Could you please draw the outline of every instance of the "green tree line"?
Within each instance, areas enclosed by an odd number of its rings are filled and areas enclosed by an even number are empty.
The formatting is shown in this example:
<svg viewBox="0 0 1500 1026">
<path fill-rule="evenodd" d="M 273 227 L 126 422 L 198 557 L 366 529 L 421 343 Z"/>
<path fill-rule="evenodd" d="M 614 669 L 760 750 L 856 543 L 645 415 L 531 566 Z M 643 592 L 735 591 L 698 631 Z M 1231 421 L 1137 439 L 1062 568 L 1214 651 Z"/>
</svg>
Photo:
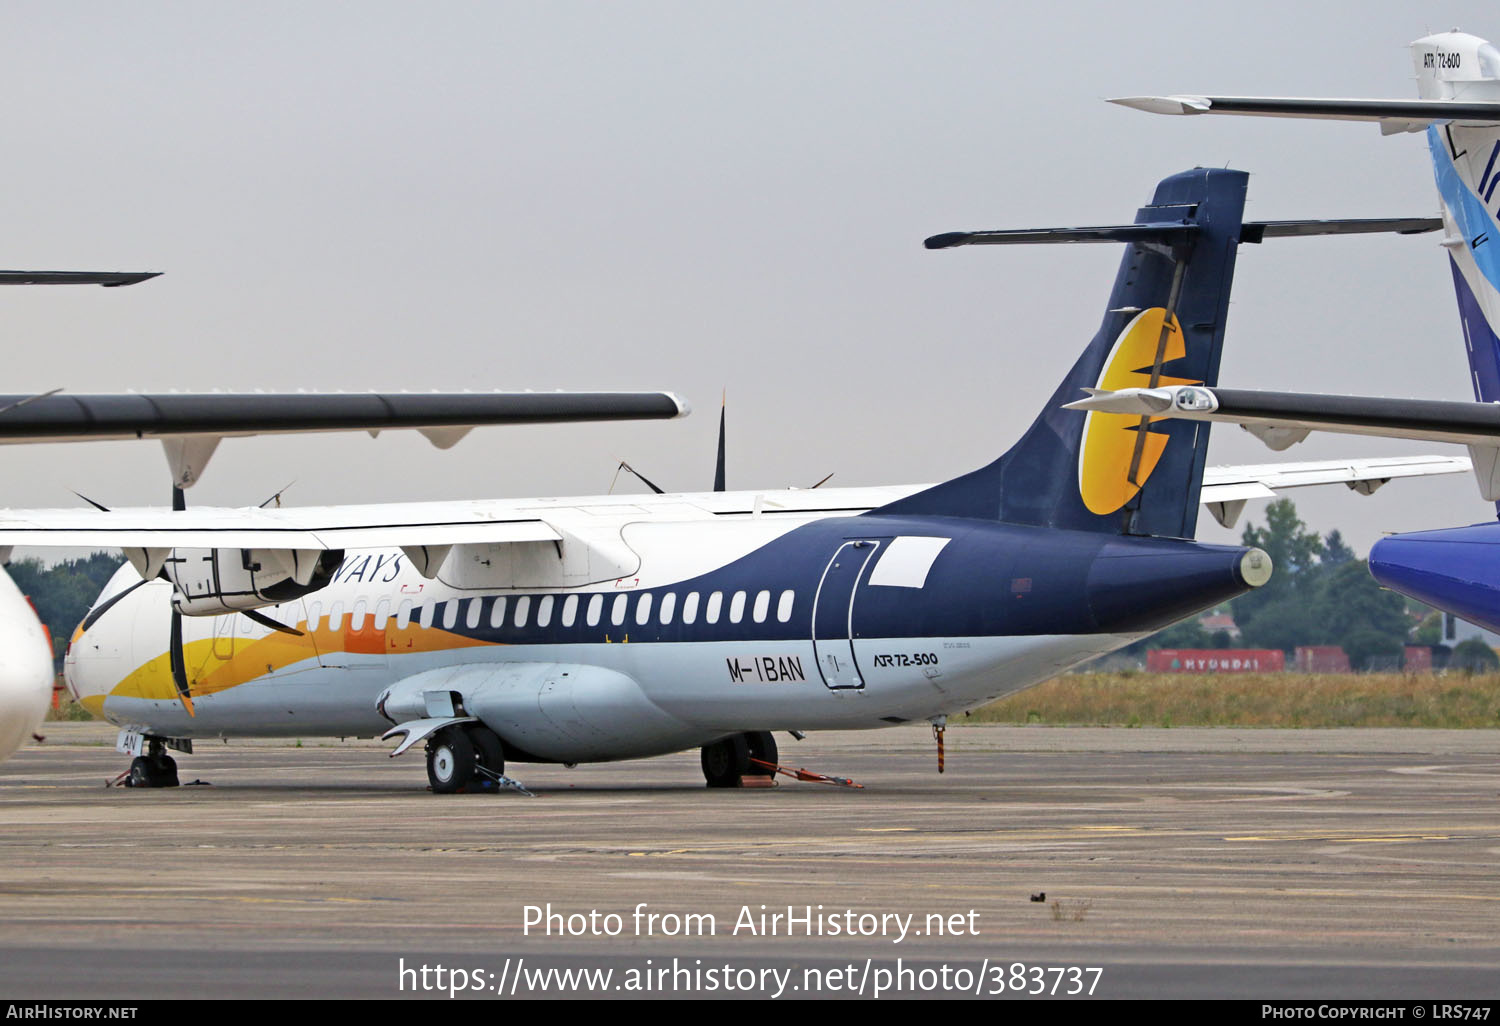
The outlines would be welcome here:
<svg viewBox="0 0 1500 1026">
<path fill-rule="evenodd" d="M 60 670 L 62 655 L 71 636 L 106 583 L 125 560 L 117 553 L 96 552 L 83 559 L 69 560 L 47 567 L 40 560 L 28 559 L 12 562 L 6 568 L 23 594 L 27 595 L 52 636 L 55 659 Z"/>
<path fill-rule="evenodd" d="M 1356 556 L 1336 529 L 1323 537 L 1308 529 L 1289 499 L 1277 499 L 1266 506 L 1264 526 L 1246 525 L 1241 543 L 1263 549 L 1271 556 L 1275 570 L 1268 583 L 1233 600 L 1229 608 L 1242 636 L 1232 647 L 1227 631 L 1208 632 L 1193 618 L 1152 636 L 1141 648 L 1219 648 L 1236 647 L 1293 650 L 1303 645 L 1336 645 L 1343 648 L 1355 670 L 1398 665 L 1407 643 L 1432 645 L 1444 656 L 1448 655 L 1442 636 L 1442 614 L 1380 586 L 1368 572 L 1367 561 Z M 1460 642 L 1452 651 L 1452 664 L 1474 670 L 1500 666 L 1500 658 L 1481 641 Z M 1422 614 L 1427 615 L 1414 635 L 1412 628 Z"/>
</svg>

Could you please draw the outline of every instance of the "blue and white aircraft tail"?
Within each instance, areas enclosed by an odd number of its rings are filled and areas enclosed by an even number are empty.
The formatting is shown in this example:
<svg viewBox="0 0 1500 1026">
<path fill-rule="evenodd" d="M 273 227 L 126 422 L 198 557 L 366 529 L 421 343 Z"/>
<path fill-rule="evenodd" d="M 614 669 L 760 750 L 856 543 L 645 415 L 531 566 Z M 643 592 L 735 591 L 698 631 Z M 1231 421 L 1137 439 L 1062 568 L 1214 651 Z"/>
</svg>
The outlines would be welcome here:
<svg viewBox="0 0 1500 1026">
<path fill-rule="evenodd" d="M 1084 389 L 1216 382 L 1248 180 L 1244 172 L 1200 168 L 1171 176 L 1159 184 L 1150 204 L 1140 209 L 1132 226 L 1042 231 L 953 233 L 928 239 L 929 249 L 978 244 L 1128 241 L 1099 330 L 1025 435 L 1006 453 L 987 466 L 884 507 L 876 513 L 957 516 L 1095 532 L 1189 538 L 1194 535 L 1207 447 L 1204 425 L 1101 413 L 1080 417 L 1059 407 Z"/>
<path fill-rule="evenodd" d="M 1425 129 L 1438 190 L 1442 199 L 1447 249 L 1466 345 L 1475 399 L 1482 402 L 1500 401 L 1500 249 L 1500 194 L 1500 121 L 1463 121 L 1430 125 Z M 1494 104 L 1500 118 L 1500 51 L 1486 41 L 1465 33 L 1453 32 L 1420 38 L 1411 47 L 1421 98 L 1434 101 Z"/>
</svg>

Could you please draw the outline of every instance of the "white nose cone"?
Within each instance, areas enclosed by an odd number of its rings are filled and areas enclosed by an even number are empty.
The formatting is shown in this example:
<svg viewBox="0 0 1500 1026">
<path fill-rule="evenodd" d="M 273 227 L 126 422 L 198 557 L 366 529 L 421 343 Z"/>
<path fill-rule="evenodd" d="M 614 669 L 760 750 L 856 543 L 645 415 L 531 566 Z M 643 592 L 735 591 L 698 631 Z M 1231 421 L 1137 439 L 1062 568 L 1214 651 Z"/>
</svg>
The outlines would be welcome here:
<svg viewBox="0 0 1500 1026">
<path fill-rule="evenodd" d="M 0 569 L 0 760 L 8 758 L 38 730 L 50 702 L 54 677 L 51 651 L 44 631 L 32 608 L 8 575 Z"/>
<path fill-rule="evenodd" d="M 1240 562 L 1240 574 L 1245 583 L 1253 587 L 1261 587 L 1270 580 L 1273 568 L 1270 556 L 1264 551 L 1257 548 L 1252 548 L 1245 553 Z"/>
</svg>

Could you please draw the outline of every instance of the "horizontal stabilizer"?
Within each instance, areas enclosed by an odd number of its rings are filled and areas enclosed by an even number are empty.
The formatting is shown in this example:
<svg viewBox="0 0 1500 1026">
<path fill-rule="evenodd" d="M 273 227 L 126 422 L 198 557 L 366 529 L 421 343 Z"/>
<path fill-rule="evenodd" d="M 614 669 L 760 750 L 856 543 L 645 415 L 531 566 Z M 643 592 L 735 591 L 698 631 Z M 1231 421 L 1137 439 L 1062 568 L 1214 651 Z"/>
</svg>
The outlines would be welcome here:
<svg viewBox="0 0 1500 1026">
<path fill-rule="evenodd" d="M 1108 102 L 1152 113 L 1176 115 L 1219 114 L 1368 122 L 1379 123 L 1387 133 L 1418 130 L 1434 123 L 1457 122 L 1468 124 L 1500 124 L 1500 102 L 1279 97 L 1218 97 L 1185 95 L 1115 97 Z"/>
<path fill-rule="evenodd" d="M 1110 226 L 942 233 L 925 239 L 926 249 L 942 249 L 968 245 L 993 245 L 1061 243 L 1130 242 L 1148 242 L 1169 243 L 1186 239 L 1200 230 L 1198 224 L 1173 221 Z"/>
<path fill-rule="evenodd" d="M 1244 223 L 1241 238 L 1243 243 L 1257 243 L 1269 238 L 1299 237 L 1372 233 L 1419 234 L 1439 230 L 1444 226 L 1440 217 L 1421 218 L 1379 218 L 1320 220 L 1288 220 Z"/>
<path fill-rule="evenodd" d="M 1056 243 L 1149 242 L 1168 244 L 1186 239 L 1199 230 L 1197 225 L 1170 222 L 1135 225 L 944 233 L 927 238 L 923 244 L 929 249 L 943 249 L 969 245 L 1000 245 Z M 1240 242 L 1259 243 L 1265 239 L 1330 235 L 1381 233 L 1416 234 L 1442 229 L 1441 218 L 1382 218 L 1315 220 L 1285 220 L 1243 223 Z"/>
<path fill-rule="evenodd" d="M 158 276 L 163 272 L 92 272 L 70 271 L 0 271 L 0 285 L 71 284 L 91 284 L 109 287 L 120 287 L 135 284 Z"/>
</svg>

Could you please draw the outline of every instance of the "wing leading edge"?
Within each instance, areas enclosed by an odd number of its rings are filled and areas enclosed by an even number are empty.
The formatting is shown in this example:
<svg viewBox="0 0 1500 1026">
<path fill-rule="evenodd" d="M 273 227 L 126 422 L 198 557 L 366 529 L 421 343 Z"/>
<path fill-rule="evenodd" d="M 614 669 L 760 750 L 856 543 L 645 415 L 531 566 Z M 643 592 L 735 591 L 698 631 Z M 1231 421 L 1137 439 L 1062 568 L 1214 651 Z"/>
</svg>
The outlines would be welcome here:
<svg viewBox="0 0 1500 1026">
<path fill-rule="evenodd" d="M 400 429 L 448 431 L 479 426 L 678 418 L 690 412 L 686 403 L 671 392 L 496 392 L 426 393 L 216 393 L 0 395 L 0 444 L 201 435 L 219 437 L 298 432 L 373 431 Z"/>
<path fill-rule="evenodd" d="M 1406 100 L 1288 97 L 1250 97 L 1170 95 L 1113 98 L 1109 102 L 1150 113 L 1173 115 L 1200 115 L 1209 114 L 1371 122 L 1379 125 L 1383 134 L 1420 131 L 1433 124 L 1460 122 L 1467 124 L 1500 124 L 1500 102 L 1445 100 Z"/>
</svg>

